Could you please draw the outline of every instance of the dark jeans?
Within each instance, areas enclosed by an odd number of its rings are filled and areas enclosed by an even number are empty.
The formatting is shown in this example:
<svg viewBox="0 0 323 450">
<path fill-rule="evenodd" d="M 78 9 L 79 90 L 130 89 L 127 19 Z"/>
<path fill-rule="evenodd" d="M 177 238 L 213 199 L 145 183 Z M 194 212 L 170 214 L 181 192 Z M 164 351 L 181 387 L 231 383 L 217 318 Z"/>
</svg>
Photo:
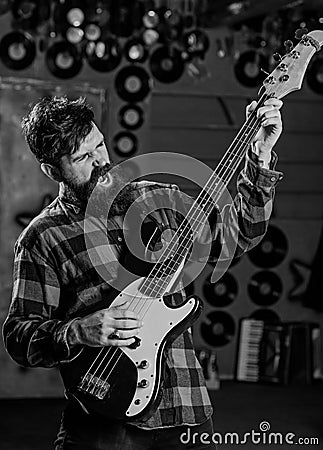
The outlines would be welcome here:
<svg viewBox="0 0 323 450">
<path fill-rule="evenodd" d="M 81 413 L 75 408 L 67 407 L 62 416 L 61 425 L 55 444 L 55 450 L 149 450 L 209 449 L 216 449 L 216 445 L 212 442 L 213 426 L 211 419 L 200 425 L 190 426 L 186 425 L 161 429 L 147 430 L 143 430 L 134 426 L 96 416 L 91 416 Z M 201 441 L 201 433 L 208 433 L 208 436 L 204 434 Z"/>
</svg>

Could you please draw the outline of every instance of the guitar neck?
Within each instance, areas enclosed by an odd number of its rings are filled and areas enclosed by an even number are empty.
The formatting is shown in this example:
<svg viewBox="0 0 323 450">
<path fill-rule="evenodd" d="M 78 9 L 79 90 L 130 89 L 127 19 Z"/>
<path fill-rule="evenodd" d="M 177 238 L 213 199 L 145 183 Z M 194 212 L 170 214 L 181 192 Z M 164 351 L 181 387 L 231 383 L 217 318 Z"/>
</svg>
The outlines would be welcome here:
<svg viewBox="0 0 323 450">
<path fill-rule="evenodd" d="M 223 194 L 245 155 L 253 138 L 260 127 L 260 122 L 257 117 L 257 111 L 263 104 L 268 97 L 264 94 L 259 100 L 255 109 L 246 120 L 198 196 L 191 207 L 183 221 L 170 241 L 150 273 L 143 282 L 140 289 L 141 292 L 148 296 L 157 297 L 163 296 L 169 288 L 172 281 L 177 275 L 179 270 L 182 266 L 194 241 L 204 226 L 211 212 Z"/>
</svg>

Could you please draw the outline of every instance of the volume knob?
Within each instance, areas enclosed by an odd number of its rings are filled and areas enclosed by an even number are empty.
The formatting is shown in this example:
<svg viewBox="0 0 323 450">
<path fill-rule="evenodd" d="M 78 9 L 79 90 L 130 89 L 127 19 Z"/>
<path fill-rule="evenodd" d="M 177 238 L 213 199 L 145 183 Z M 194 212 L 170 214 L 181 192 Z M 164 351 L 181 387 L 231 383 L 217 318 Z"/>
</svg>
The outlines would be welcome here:
<svg viewBox="0 0 323 450">
<path fill-rule="evenodd" d="M 149 362 L 146 360 L 142 360 L 139 365 L 138 367 L 142 369 L 145 369 L 149 367 Z"/>
<path fill-rule="evenodd" d="M 138 383 L 138 387 L 144 388 L 148 387 L 149 383 L 147 379 L 143 379 Z"/>
</svg>

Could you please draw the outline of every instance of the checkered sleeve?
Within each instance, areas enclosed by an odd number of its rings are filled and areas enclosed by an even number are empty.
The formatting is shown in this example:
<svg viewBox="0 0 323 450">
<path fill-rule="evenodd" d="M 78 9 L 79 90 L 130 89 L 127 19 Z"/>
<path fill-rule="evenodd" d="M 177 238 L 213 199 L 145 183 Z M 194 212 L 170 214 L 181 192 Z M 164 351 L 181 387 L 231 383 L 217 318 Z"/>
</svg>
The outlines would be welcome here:
<svg viewBox="0 0 323 450">
<path fill-rule="evenodd" d="M 207 259 L 211 262 L 225 261 L 234 257 L 238 257 L 258 244 L 266 233 L 268 224 L 272 211 L 276 185 L 282 177 L 282 173 L 275 170 L 277 156 L 274 151 L 269 169 L 261 168 L 250 152 L 247 156 L 244 168 L 239 174 L 237 180 L 237 193 L 232 202 L 214 208 L 209 217 L 209 227 L 204 229 L 199 238 L 191 259 L 200 261 Z"/>
<path fill-rule="evenodd" d="M 67 331 L 72 321 L 62 321 L 57 318 L 60 295 L 60 286 L 59 279 L 52 265 L 34 248 L 27 248 L 17 243 L 15 247 L 15 253 L 13 277 L 13 286 L 12 299 L 8 315 L 3 326 L 3 332 L 5 345 L 9 354 L 18 364 L 28 367 L 50 367 L 55 366 L 64 361 L 70 360 L 77 348 L 70 349 L 66 337 Z"/>
</svg>

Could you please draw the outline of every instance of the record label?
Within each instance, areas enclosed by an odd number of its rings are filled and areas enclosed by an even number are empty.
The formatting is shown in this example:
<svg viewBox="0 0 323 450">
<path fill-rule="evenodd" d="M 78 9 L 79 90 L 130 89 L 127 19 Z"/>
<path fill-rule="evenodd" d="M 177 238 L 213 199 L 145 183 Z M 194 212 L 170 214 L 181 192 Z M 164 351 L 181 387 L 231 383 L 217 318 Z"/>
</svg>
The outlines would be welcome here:
<svg viewBox="0 0 323 450">
<path fill-rule="evenodd" d="M 281 280 L 277 274 L 273 272 L 269 271 L 262 271 L 253 275 L 248 285 L 248 292 L 251 300 L 256 304 L 262 306 L 269 306 L 274 304 L 280 299 L 283 289 L 283 284 Z"/>
<path fill-rule="evenodd" d="M 203 286 L 203 293 L 207 302 L 211 305 L 215 307 L 223 307 L 227 306 L 233 302 L 236 298 L 238 291 L 238 284 L 236 280 L 233 275 L 227 272 L 215 283 L 211 283 L 211 278 L 212 274 L 207 278 Z"/>
<path fill-rule="evenodd" d="M 182 59 L 181 54 L 177 49 L 170 49 L 166 47 L 159 47 L 152 55 L 150 59 L 150 67 L 152 75 L 159 81 L 163 83 L 171 83 L 177 81 L 183 74 L 185 65 Z"/>
</svg>

